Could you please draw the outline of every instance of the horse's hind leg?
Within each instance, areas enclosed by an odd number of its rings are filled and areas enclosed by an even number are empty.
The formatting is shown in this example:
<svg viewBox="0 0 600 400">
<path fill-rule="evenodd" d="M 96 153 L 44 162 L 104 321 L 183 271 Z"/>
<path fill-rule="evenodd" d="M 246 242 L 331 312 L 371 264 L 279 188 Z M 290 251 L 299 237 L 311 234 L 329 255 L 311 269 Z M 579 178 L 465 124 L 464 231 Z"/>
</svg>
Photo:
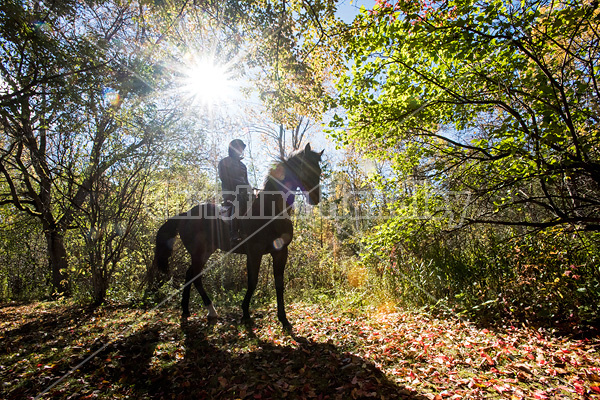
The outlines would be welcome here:
<svg viewBox="0 0 600 400">
<path fill-rule="evenodd" d="M 242 305 L 243 316 L 242 319 L 244 321 L 250 321 L 249 305 L 253 294 L 257 286 L 258 282 L 259 271 L 262 258 L 262 255 L 258 254 L 253 254 L 249 252 L 247 256 L 247 264 L 248 286 Z"/>
<path fill-rule="evenodd" d="M 218 316 L 211 299 L 206 292 L 204 288 L 202 282 L 201 275 L 200 273 L 194 281 L 195 286 L 202 298 L 204 306 L 208 309 L 208 318 L 217 318 Z M 202 263 L 202 267 L 205 265 Z M 200 271 L 202 270 L 200 267 Z"/>
<path fill-rule="evenodd" d="M 186 318 L 190 315 L 189 308 L 189 302 L 191 285 L 191 281 L 194 277 L 193 268 L 189 267 L 186 273 L 186 279 L 182 295 L 182 318 Z"/>
<path fill-rule="evenodd" d="M 196 255 L 192 257 L 192 264 L 186 273 L 186 284 L 183 291 L 182 302 L 183 316 L 185 317 L 190 315 L 189 310 L 189 301 L 191 286 L 192 282 L 202 297 L 203 303 L 208 310 L 209 314 L 208 315 L 209 318 L 215 318 L 218 316 L 210 298 L 206 292 L 203 286 L 201 277 L 203 268 L 210 255 Z"/>
</svg>

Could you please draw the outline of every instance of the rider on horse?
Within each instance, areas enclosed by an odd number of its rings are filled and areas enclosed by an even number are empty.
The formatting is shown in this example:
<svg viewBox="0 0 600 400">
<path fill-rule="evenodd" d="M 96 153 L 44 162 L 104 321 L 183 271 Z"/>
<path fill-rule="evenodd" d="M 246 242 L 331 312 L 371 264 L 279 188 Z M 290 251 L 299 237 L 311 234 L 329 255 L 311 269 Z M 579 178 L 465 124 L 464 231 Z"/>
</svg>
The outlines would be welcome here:
<svg viewBox="0 0 600 400">
<path fill-rule="evenodd" d="M 235 217 L 237 212 L 238 217 L 246 214 L 249 197 L 249 184 L 246 166 L 241 161 L 243 158 L 243 153 L 246 146 L 242 140 L 235 139 L 229 143 L 228 150 L 229 155 L 221 160 L 218 165 L 219 176 L 222 182 L 223 200 L 223 205 L 231 208 L 230 214 L 232 218 L 230 226 L 231 230 L 231 234 L 230 239 L 232 244 L 236 244 L 241 241 L 240 232 L 239 219 Z"/>
<path fill-rule="evenodd" d="M 293 223 L 289 215 L 279 212 L 292 204 L 287 202 L 295 197 L 289 193 L 297 188 L 304 189 L 308 204 L 315 205 L 321 200 L 320 183 L 322 172 L 320 164 L 324 152 L 314 152 L 308 143 L 304 149 L 281 161 L 277 165 L 267 177 L 261 196 L 268 195 L 272 201 L 264 201 L 264 204 L 257 203 L 257 212 L 263 212 L 282 218 L 269 218 L 262 222 L 257 220 L 242 226 L 244 233 L 253 233 L 247 237 L 247 246 L 233 246 L 221 236 L 227 228 L 223 217 L 215 220 L 214 216 L 219 214 L 217 205 L 210 203 L 196 205 L 190 210 L 168 219 L 158 230 L 156 237 L 155 255 L 149 279 L 153 279 L 154 269 L 163 274 L 168 274 L 168 262 L 173 250 L 173 241 L 178 234 L 191 258 L 191 264 L 186 273 L 186 282 L 183 289 L 181 305 L 184 321 L 190 314 L 189 306 L 191 285 L 196 287 L 208 312 L 209 318 L 217 317 L 212 301 L 202 284 L 202 272 L 209 258 L 217 249 L 246 255 L 246 264 L 248 287 L 242 303 L 243 321 L 250 321 L 249 310 L 251 299 L 257 287 L 260 267 L 264 255 L 271 254 L 277 302 L 277 317 L 285 330 L 291 330 L 291 325 L 286 316 L 284 300 L 284 271 L 289 256 L 288 247 L 293 238 Z M 219 170 L 224 189 L 234 189 L 241 184 L 247 184 L 246 168 L 241 162 L 241 156 L 244 147 L 242 141 L 233 141 L 230 147 L 230 156 L 222 161 Z M 223 193 L 230 195 L 225 198 L 232 202 L 231 193 Z"/>
</svg>

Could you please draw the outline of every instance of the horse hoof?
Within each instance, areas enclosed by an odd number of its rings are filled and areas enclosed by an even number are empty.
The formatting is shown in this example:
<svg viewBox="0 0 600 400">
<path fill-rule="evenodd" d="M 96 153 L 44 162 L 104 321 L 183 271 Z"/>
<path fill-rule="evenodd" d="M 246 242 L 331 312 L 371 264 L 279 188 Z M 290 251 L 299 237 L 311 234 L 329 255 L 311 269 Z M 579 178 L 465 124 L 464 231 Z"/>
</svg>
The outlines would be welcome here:
<svg viewBox="0 0 600 400">
<path fill-rule="evenodd" d="M 293 332 L 293 327 L 289 322 L 285 324 L 283 324 L 283 331 L 288 334 L 294 333 Z"/>
</svg>

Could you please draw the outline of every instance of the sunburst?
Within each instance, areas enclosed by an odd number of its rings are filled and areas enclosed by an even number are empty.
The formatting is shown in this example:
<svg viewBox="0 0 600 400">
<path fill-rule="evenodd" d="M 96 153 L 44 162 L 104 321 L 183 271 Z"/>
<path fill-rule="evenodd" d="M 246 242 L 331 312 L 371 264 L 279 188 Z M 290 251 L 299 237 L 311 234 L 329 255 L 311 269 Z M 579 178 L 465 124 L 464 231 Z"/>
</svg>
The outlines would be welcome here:
<svg viewBox="0 0 600 400">
<path fill-rule="evenodd" d="M 210 106 L 227 101 L 232 97 L 234 91 L 232 75 L 227 65 L 222 65 L 209 58 L 203 59 L 195 59 L 184 69 L 181 90 L 190 96 L 194 101 L 206 106 Z"/>
</svg>

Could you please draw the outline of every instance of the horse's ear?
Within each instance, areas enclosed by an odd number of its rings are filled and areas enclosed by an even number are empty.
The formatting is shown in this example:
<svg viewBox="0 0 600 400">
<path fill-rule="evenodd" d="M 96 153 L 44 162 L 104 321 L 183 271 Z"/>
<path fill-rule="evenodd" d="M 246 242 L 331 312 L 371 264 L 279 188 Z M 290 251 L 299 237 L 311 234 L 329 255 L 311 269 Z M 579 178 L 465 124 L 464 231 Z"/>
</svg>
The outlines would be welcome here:
<svg viewBox="0 0 600 400">
<path fill-rule="evenodd" d="M 310 142 L 309 144 L 308 142 L 305 148 L 305 152 L 310 152 L 311 150 Z"/>
<path fill-rule="evenodd" d="M 324 148 L 319 154 L 320 157 L 322 157 L 324 153 Z"/>
<path fill-rule="evenodd" d="M 270 176 L 279 181 L 282 181 L 285 177 L 285 166 L 284 168 L 283 164 L 280 164 L 275 167 L 276 168 L 271 169 L 270 173 Z"/>
</svg>

